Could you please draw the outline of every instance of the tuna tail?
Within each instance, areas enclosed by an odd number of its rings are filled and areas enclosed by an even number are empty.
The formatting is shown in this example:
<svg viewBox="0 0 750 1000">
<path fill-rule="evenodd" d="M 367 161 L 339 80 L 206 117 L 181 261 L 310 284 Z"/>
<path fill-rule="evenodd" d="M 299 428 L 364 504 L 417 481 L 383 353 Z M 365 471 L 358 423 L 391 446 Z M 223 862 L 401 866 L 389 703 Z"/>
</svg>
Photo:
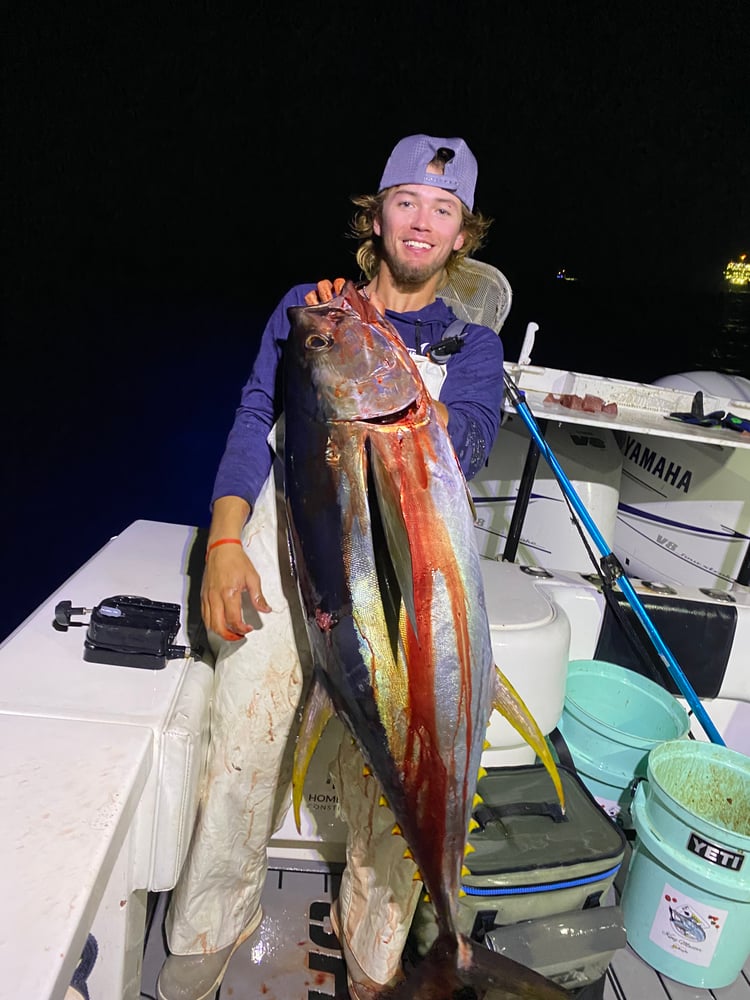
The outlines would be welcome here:
<svg viewBox="0 0 750 1000">
<path fill-rule="evenodd" d="M 423 960 L 408 974 L 406 980 L 393 989 L 382 994 L 382 1000 L 474 1000 L 565 1000 L 569 1000 L 570 994 L 546 977 L 506 957 L 463 938 L 459 941 L 448 935 L 441 935 Z M 458 953 L 464 956 L 462 962 L 467 968 L 459 968 Z"/>
</svg>

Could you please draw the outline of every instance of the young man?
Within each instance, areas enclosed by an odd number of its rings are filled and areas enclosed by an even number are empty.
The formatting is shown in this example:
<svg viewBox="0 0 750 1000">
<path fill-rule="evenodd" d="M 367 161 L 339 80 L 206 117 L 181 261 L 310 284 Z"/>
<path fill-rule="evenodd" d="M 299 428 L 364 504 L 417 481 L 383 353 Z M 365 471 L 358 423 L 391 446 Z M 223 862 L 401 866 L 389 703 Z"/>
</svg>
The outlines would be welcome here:
<svg viewBox="0 0 750 1000">
<path fill-rule="evenodd" d="M 266 875 L 266 847 L 286 808 L 296 715 L 310 666 L 304 626 L 286 554 L 285 520 L 279 461 L 273 456 L 280 408 L 278 371 L 289 330 L 286 308 L 331 297 L 330 282 L 292 287 L 269 319 L 216 476 L 201 607 L 217 656 L 207 778 L 189 853 L 166 918 L 170 954 L 158 979 L 159 1000 L 204 1000 L 217 990 L 234 950 L 255 931 L 261 920 L 260 899 Z M 400 140 L 389 158 L 376 195 L 355 198 L 354 230 L 361 242 L 356 258 L 367 280 L 362 290 L 393 324 L 415 358 L 427 388 L 436 399 L 465 475 L 470 478 L 483 466 L 498 430 L 503 390 L 503 349 L 495 331 L 468 324 L 460 349 L 441 365 L 430 360 L 429 353 L 456 317 L 438 295 L 456 261 L 479 248 L 490 222 L 472 211 L 478 164 L 463 139 L 413 135 Z M 347 862 L 333 919 L 347 961 L 350 993 L 357 1000 L 370 1000 L 400 977 L 401 955 L 419 893 L 412 861 L 403 858 L 403 841 L 391 834 L 392 821 L 380 815 L 376 782 L 363 778 L 361 757 L 348 751 L 341 754 L 334 778 L 349 831 Z"/>
</svg>

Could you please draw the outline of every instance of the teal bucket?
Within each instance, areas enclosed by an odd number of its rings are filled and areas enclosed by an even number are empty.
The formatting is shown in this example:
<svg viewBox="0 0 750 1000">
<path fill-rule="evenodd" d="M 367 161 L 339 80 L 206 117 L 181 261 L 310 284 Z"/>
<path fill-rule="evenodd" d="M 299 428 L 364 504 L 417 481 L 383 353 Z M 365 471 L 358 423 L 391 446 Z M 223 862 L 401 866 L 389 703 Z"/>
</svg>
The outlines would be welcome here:
<svg viewBox="0 0 750 1000">
<path fill-rule="evenodd" d="M 686 737 L 690 726 L 687 712 L 673 696 L 658 684 L 628 669 L 605 661 L 593 660 L 574 660 L 569 662 L 563 711 L 558 727 L 564 738 L 581 779 L 602 808 L 625 829 L 632 829 L 630 810 L 634 782 L 646 776 L 648 753 L 661 742 Z"/>
<path fill-rule="evenodd" d="M 720 745 L 688 740 L 661 743 L 649 755 L 646 781 L 639 784 L 632 805 L 636 839 L 621 899 L 628 942 L 633 950 L 660 973 L 688 986 L 717 990 L 735 982 L 750 954 L 750 757 Z"/>
</svg>

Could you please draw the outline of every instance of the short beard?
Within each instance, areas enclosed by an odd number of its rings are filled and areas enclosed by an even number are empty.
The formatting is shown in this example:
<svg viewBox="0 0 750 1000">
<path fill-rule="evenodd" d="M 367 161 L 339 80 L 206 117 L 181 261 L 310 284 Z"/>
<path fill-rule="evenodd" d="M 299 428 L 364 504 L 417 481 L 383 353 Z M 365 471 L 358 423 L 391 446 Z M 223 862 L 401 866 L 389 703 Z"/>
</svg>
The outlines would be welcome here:
<svg viewBox="0 0 750 1000">
<path fill-rule="evenodd" d="M 400 291 L 409 292 L 420 288 L 437 274 L 444 272 L 445 268 L 445 262 L 438 265 L 433 264 L 422 266 L 416 265 L 406 266 L 401 261 L 394 259 L 389 255 L 384 255 L 383 262 L 387 265 L 396 288 Z"/>
</svg>

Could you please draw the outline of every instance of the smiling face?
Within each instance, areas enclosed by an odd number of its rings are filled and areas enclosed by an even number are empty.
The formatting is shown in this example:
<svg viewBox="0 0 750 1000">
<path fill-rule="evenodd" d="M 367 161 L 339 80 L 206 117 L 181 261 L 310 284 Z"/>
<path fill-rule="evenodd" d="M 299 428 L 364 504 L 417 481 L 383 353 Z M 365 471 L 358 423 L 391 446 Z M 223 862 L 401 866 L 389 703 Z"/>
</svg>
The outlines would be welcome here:
<svg viewBox="0 0 750 1000">
<path fill-rule="evenodd" d="M 389 271 L 395 285 L 406 290 L 420 286 L 442 274 L 444 267 L 452 252 L 461 248 L 464 242 L 462 204 L 456 196 L 447 191 L 427 185 L 411 184 L 395 186 L 387 191 L 381 217 L 374 221 L 373 230 L 382 240 L 382 263 Z"/>
</svg>

